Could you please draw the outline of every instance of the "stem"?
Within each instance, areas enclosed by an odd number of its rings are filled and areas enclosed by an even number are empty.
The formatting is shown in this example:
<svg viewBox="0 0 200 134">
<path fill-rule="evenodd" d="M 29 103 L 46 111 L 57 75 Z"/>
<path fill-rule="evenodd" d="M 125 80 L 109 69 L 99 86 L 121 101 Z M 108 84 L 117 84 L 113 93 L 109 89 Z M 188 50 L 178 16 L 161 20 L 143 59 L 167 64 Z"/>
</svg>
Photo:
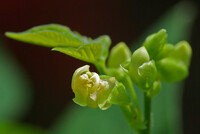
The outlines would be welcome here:
<svg viewBox="0 0 200 134">
<path fill-rule="evenodd" d="M 100 74 L 104 75 L 108 74 L 107 67 L 106 69 L 105 62 L 98 62 L 100 63 L 96 64 L 95 65 L 97 69 Z"/>
<path fill-rule="evenodd" d="M 129 124 L 132 122 L 133 118 L 133 117 L 135 114 L 134 109 L 132 103 L 128 104 L 130 105 L 122 106 L 120 106 L 120 108 L 124 115 L 126 119 Z"/>
<path fill-rule="evenodd" d="M 137 100 L 137 97 L 135 91 L 133 87 L 133 84 L 130 78 L 131 77 L 126 76 L 128 77 L 125 77 L 124 83 L 128 89 L 131 95 L 131 99 L 132 98 L 134 103 L 137 110 L 140 115 L 141 117 L 142 115 L 139 104 Z"/>
<path fill-rule="evenodd" d="M 136 111 L 135 111 L 133 106 L 131 102 L 129 105 L 124 106 L 120 106 L 120 108 L 123 113 L 123 114 L 125 117 L 130 127 L 134 129 L 138 134 L 140 134 L 140 132 L 138 128 L 137 127 L 137 121 L 135 119 L 137 118 L 137 114 Z"/>
<path fill-rule="evenodd" d="M 144 130 L 143 130 L 141 134 L 150 134 L 151 132 L 151 122 L 152 124 L 151 116 L 152 110 L 151 112 L 152 108 L 151 110 L 152 106 L 151 108 L 152 103 L 152 99 L 151 98 L 147 96 L 147 93 L 144 93 L 144 113 L 146 125 L 147 128 Z"/>
</svg>

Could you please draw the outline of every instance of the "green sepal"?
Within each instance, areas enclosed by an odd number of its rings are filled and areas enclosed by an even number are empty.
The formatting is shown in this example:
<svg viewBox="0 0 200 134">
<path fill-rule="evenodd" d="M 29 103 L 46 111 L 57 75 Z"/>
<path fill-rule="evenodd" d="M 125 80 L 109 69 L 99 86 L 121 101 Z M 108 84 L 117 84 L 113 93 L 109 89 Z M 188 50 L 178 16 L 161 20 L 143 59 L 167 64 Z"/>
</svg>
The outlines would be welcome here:
<svg viewBox="0 0 200 134">
<path fill-rule="evenodd" d="M 133 69 L 137 68 L 143 64 L 144 63 L 149 61 L 150 59 L 149 55 L 145 47 L 141 47 L 136 50 L 134 52 L 131 57 L 131 62 L 129 66 L 129 71 L 131 71 Z"/>
<path fill-rule="evenodd" d="M 172 53 L 170 57 L 171 57 L 177 60 L 181 61 L 187 66 L 189 66 L 192 53 L 192 49 L 188 42 L 184 41 L 180 41 L 180 42 L 176 44 L 174 48 L 174 52 Z"/>
<path fill-rule="evenodd" d="M 101 97 L 102 96 L 100 100 L 98 101 L 98 105 L 101 110 L 105 110 L 112 105 L 112 104 L 121 106 L 124 105 L 129 105 L 131 102 L 129 95 L 127 94 L 125 86 L 121 83 L 115 80 L 114 77 L 106 76 L 107 75 L 104 75 L 100 76 L 101 79 L 113 84 L 109 84 L 113 86 L 109 87 L 112 89 L 106 92 L 108 93 L 106 95 L 104 91 L 103 90 L 103 94 L 100 93 Z"/>
<path fill-rule="evenodd" d="M 156 33 L 152 34 L 153 35 L 148 36 L 143 44 L 147 50 L 149 54 L 151 59 L 154 59 L 159 53 L 162 49 L 164 45 L 166 42 L 167 36 L 168 36 L 165 29 L 162 29 Z"/>
<path fill-rule="evenodd" d="M 157 70 L 155 64 L 155 63 L 152 59 L 152 61 L 147 62 L 141 65 L 138 69 L 138 85 L 144 90 L 146 90 L 152 87 L 155 80 L 157 76 Z"/>
<path fill-rule="evenodd" d="M 111 102 L 110 104 L 109 97 L 112 91 L 115 86 L 116 81 L 114 77 L 107 76 L 105 75 L 101 75 L 100 78 L 101 79 L 108 82 L 109 84 L 109 88 L 107 89 L 108 88 L 104 88 L 98 91 L 98 96 L 97 94 L 98 99 L 97 102 L 98 106 L 101 110 L 105 110 L 109 108 L 112 104 Z"/>
<path fill-rule="evenodd" d="M 157 62 L 156 63 L 157 68 L 159 71 L 160 76 L 161 80 L 165 81 L 166 82 L 176 82 L 182 80 L 187 77 L 188 73 L 188 69 L 186 65 L 181 61 L 170 58 L 165 58 Z"/>
<path fill-rule="evenodd" d="M 131 57 L 131 52 L 127 45 L 123 42 L 121 42 L 119 43 L 111 49 L 110 55 L 108 59 L 108 67 L 111 68 L 118 68 L 121 66 L 119 65 L 126 61 Z"/>
<path fill-rule="evenodd" d="M 131 58 L 128 59 L 128 60 L 121 64 L 120 63 L 120 67 L 121 67 L 126 70 L 127 70 L 126 73 L 129 69 L 129 67 L 131 62 Z"/>
<path fill-rule="evenodd" d="M 131 102 L 129 95 L 127 94 L 125 86 L 121 83 L 117 83 L 113 89 L 112 90 L 111 94 L 109 95 L 109 99 L 108 97 L 110 103 L 113 104 L 121 106 L 125 105 L 123 106 L 130 104 Z"/>
</svg>

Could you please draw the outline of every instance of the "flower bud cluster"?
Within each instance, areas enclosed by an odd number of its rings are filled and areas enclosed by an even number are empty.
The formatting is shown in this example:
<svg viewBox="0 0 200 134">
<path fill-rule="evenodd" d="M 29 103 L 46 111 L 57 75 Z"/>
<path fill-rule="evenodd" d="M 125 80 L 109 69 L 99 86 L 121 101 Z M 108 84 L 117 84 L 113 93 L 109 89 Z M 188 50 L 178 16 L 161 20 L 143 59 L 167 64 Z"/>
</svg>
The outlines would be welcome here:
<svg viewBox="0 0 200 134">
<path fill-rule="evenodd" d="M 190 46 L 186 41 L 182 41 L 178 43 L 174 46 L 166 43 L 167 36 L 166 32 L 167 31 L 162 29 L 158 32 L 149 36 L 145 41 L 143 45 L 143 46 L 138 49 L 132 54 L 130 64 L 128 68 L 128 71 L 134 83 L 140 87 L 143 91 L 147 91 L 150 97 L 152 97 L 156 95 L 160 90 L 161 86 L 161 82 L 159 81 L 170 82 L 176 82 L 181 80 L 185 78 L 188 74 L 188 67 L 190 63 L 191 54 L 191 50 L 192 51 Z"/>
</svg>

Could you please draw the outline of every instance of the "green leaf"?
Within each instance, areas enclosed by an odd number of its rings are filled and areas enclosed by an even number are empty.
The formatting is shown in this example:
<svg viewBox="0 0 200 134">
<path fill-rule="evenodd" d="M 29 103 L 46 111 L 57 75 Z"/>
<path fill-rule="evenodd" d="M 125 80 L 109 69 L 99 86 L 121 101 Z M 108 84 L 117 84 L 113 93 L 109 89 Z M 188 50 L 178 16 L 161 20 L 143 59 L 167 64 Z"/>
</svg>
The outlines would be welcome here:
<svg viewBox="0 0 200 134">
<path fill-rule="evenodd" d="M 23 117 L 26 113 L 30 107 L 30 103 L 32 98 L 31 93 L 31 89 L 30 82 L 28 78 L 14 57 L 9 52 L 5 47 L 4 49 L 2 42 L 0 42 L 0 119 L 6 119 L 4 120 L 11 119 L 19 119 Z"/>
<path fill-rule="evenodd" d="M 105 35 L 103 35 L 93 40 L 92 42 L 96 44 L 100 44 L 102 47 L 102 52 L 101 59 L 104 61 L 107 59 L 109 51 L 109 48 L 111 44 L 111 40 L 109 36 Z"/>
<path fill-rule="evenodd" d="M 6 36 L 11 38 L 17 40 L 33 44 L 48 47 L 55 47 L 62 46 L 77 47 L 82 45 L 86 42 L 79 36 L 76 35 L 78 34 L 73 33 L 68 27 L 56 24 L 46 24 L 48 25 L 37 26 L 30 29 L 26 31 L 22 32 L 15 33 L 13 32 L 6 32 Z M 88 44 L 88 41 L 87 42 Z"/>
<path fill-rule="evenodd" d="M 51 131 L 52 133 L 53 134 L 136 134 L 129 126 L 127 122 L 119 108 L 119 107 L 113 105 L 108 110 L 104 111 L 103 111 L 99 109 L 93 109 L 86 107 L 80 107 L 73 104 L 73 106 L 72 104 L 68 110 L 64 112 L 64 113 L 54 125 Z"/>
<path fill-rule="evenodd" d="M 66 47 L 67 54 L 69 53 L 69 55 L 84 61 L 89 61 L 93 60 L 90 54 L 92 53 L 89 53 L 88 57 L 83 54 L 79 54 L 75 53 L 73 48 L 77 48 L 84 45 L 88 45 L 85 47 L 79 49 L 89 49 L 95 50 L 92 48 L 97 48 L 98 52 L 101 48 L 101 55 L 101 59 L 105 61 L 108 55 L 109 49 L 110 43 L 111 45 L 111 40 L 109 36 L 105 35 L 99 37 L 93 40 L 92 39 L 85 36 L 83 36 L 77 32 L 72 32 L 68 27 L 57 24 L 49 24 L 45 25 L 37 26 L 23 32 L 16 33 L 12 32 L 6 32 L 6 36 L 16 40 L 42 46 L 54 48 L 55 47 Z M 55 48 L 55 50 L 58 49 L 60 50 L 60 48 Z M 99 47 L 100 44 L 102 48 Z M 96 56 L 99 58 L 99 55 Z M 90 47 L 88 47 L 89 45 L 90 43 Z M 83 57 L 79 56 L 83 55 Z M 88 50 L 85 52 L 87 53 Z M 96 50 L 95 53 L 93 54 L 96 54 Z M 71 47 L 69 48 L 67 48 L 67 47 Z"/>
<path fill-rule="evenodd" d="M 108 61 L 108 67 L 111 68 L 118 68 L 121 66 L 119 65 L 126 61 L 131 57 L 131 52 L 127 45 L 123 42 L 121 42 L 119 43 L 112 48 L 110 54 Z"/>
<path fill-rule="evenodd" d="M 25 125 L 27 124 L 22 124 L 14 122 L 8 121 L 0 121 L 0 133 L 3 134 L 47 134 L 47 132 L 39 128 L 33 126 Z"/>
<path fill-rule="evenodd" d="M 63 53 L 83 61 L 91 63 L 96 63 L 102 60 L 101 58 L 102 54 L 102 46 L 98 44 L 86 44 L 88 45 L 84 45 L 77 48 L 71 47 L 56 47 L 51 50 L 62 52 L 60 53 Z"/>
</svg>

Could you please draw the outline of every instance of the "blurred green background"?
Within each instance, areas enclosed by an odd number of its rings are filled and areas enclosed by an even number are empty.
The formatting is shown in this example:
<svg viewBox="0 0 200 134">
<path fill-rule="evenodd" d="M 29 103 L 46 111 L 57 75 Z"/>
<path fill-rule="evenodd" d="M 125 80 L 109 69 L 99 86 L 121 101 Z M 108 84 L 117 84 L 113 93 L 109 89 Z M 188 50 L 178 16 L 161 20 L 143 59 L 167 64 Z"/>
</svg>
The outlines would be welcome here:
<svg viewBox="0 0 200 134">
<path fill-rule="evenodd" d="M 76 30 L 83 34 L 94 38 L 102 34 L 107 34 L 111 36 L 113 45 L 120 41 L 126 42 L 133 50 L 139 46 L 144 40 L 146 36 L 162 28 L 166 28 L 169 35 L 168 42 L 172 43 L 176 43 L 181 40 L 187 40 L 192 44 L 193 52 L 192 63 L 190 69 L 190 75 L 184 82 L 173 84 L 163 84 L 161 92 L 153 101 L 153 130 L 152 134 L 200 134 L 199 122 L 200 104 L 199 93 L 200 83 L 198 79 L 200 65 L 199 61 L 200 55 L 199 51 L 200 35 L 200 18 L 199 5 L 198 1 L 189 2 L 185 1 L 163 1 L 153 0 L 148 2 L 144 0 L 139 1 L 129 0 L 112 0 L 108 1 L 104 0 L 87 0 L 83 1 L 79 0 L 36 1 L 32 0 L 27 1 L 23 0 L 10 0 L 6 1 L 1 1 L 0 10 L 0 108 L 0 134 L 47 134 L 45 133 L 56 134 L 134 134 L 127 124 L 121 112 L 117 106 L 113 106 L 109 109 L 105 111 L 97 109 L 84 108 L 76 105 L 72 102 L 73 94 L 70 87 L 71 79 L 74 70 L 85 63 L 56 52 L 52 52 L 47 48 L 30 45 L 5 38 L 4 31 L 22 31 L 36 25 L 51 23 L 57 23 L 69 26 L 72 30 Z M 139 89 L 135 90 L 142 105 L 142 95 Z M 93 66 L 91 70 L 96 70 Z"/>
</svg>

